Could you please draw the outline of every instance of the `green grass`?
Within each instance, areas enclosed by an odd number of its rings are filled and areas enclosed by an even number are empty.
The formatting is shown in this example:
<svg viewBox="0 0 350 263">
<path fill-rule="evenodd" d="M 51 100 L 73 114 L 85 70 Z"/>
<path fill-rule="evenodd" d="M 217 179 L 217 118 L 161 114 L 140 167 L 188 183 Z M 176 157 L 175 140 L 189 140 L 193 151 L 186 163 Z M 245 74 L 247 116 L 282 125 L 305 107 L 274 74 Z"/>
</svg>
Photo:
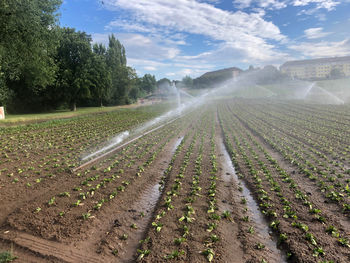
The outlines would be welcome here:
<svg viewBox="0 0 350 263">
<path fill-rule="evenodd" d="M 118 109 L 118 107 L 89 107 L 85 108 L 78 108 L 77 111 L 73 112 L 69 110 L 60 110 L 53 112 L 47 113 L 25 114 L 6 114 L 6 119 L 1 121 L 1 123 L 9 123 L 24 122 L 29 121 L 44 120 L 61 118 L 70 117 L 80 116 L 81 115 L 93 113 L 106 112 L 112 111 Z"/>
<path fill-rule="evenodd" d="M 77 111 L 73 112 L 69 110 L 60 110 L 53 112 L 48 113 L 26 114 L 6 114 L 4 120 L 0 120 L 0 127 L 10 126 L 17 125 L 47 121 L 61 119 L 76 117 L 86 115 L 102 113 L 115 111 L 136 110 L 141 110 L 147 112 L 164 112 L 169 105 L 164 103 L 160 103 L 160 104 L 140 106 L 135 104 L 135 105 L 118 106 L 106 107 L 93 107 L 77 108 Z"/>
</svg>

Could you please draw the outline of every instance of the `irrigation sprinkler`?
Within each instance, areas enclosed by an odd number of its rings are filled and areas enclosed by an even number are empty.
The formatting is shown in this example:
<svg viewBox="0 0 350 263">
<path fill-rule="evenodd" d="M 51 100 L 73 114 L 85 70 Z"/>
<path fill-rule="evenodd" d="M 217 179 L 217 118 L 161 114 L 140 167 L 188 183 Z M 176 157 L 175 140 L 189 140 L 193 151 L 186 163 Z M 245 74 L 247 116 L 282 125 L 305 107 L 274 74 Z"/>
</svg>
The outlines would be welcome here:
<svg viewBox="0 0 350 263">
<path fill-rule="evenodd" d="M 180 116 L 176 118 L 163 124 L 144 133 L 112 149 L 99 156 L 96 157 L 84 163 L 79 166 L 72 169 L 71 171 L 74 172 L 83 168 L 111 154 L 133 142 L 141 138 L 146 135 L 159 129 L 177 120 L 183 116 Z"/>
</svg>

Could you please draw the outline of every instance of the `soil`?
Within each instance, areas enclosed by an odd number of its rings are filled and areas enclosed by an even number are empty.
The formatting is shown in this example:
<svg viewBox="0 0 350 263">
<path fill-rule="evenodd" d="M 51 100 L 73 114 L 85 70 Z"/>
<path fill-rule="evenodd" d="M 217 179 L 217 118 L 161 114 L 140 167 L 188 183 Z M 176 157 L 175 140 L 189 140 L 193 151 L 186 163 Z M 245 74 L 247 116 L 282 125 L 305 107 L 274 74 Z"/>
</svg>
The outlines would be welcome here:
<svg viewBox="0 0 350 263">
<path fill-rule="evenodd" d="M 209 262 L 205 252 L 213 251 L 213 262 L 228 262 L 232 263 L 249 262 L 312 262 L 329 261 L 345 263 L 350 261 L 349 247 L 339 245 L 338 238 L 326 233 L 325 228 L 330 225 L 336 227 L 341 237 L 349 238 L 349 221 L 336 204 L 327 202 L 316 184 L 303 175 L 250 126 L 252 120 L 246 120 L 231 108 L 232 104 L 225 101 L 221 104 L 211 104 L 204 110 L 197 110 L 97 161 L 82 169 L 72 172 L 69 166 L 62 164 L 63 169 L 58 169 L 49 164 L 45 173 L 54 175 L 27 188 L 22 184 L 12 183 L 13 177 L 0 176 L 0 251 L 11 251 L 17 258 L 15 262 L 134 262 L 144 252 L 141 262 Z M 322 247 L 325 255 L 313 256 L 316 247 L 306 239 L 304 231 L 291 225 L 296 221 L 308 225 L 308 231 L 314 235 L 318 247 Z M 319 222 L 304 203 L 296 197 L 296 189 L 303 193 L 325 219 L 325 223 Z M 15 171 L 19 163 L 9 154 L 10 162 L 1 163 L 1 167 Z M 266 200 L 262 198 L 262 188 L 267 195 L 271 210 L 276 212 L 275 217 L 267 216 L 268 209 L 262 208 Z M 285 218 L 286 200 L 298 218 Z M 295 190 L 282 176 L 280 169 L 284 170 L 296 184 Z M 44 152 L 31 160 L 36 163 L 44 163 Z M 279 221 L 277 231 L 269 228 L 270 223 Z M 166 202 L 170 196 L 173 209 L 167 209 Z M 289 237 L 283 242 L 277 241 L 282 233 Z M 280 192 L 273 190 L 272 181 L 280 186 Z M 64 151 L 68 155 L 68 146 L 49 153 Z M 209 223 L 215 224 L 216 228 L 208 232 Z M 281 168 L 277 168 L 268 157 L 272 157 Z M 215 190 L 214 198 L 209 195 L 214 184 Z M 214 205 L 214 212 L 209 212 L 212 201 Z M 256 176 L 252 176 L 252 167 L 256 168 Z M 35 130 L 28 132 L 35 137 Z M 81 142 L 77 148 L 84 148 Z M 156 226 L 161 226 L 158 232 Z"/>
</svg>

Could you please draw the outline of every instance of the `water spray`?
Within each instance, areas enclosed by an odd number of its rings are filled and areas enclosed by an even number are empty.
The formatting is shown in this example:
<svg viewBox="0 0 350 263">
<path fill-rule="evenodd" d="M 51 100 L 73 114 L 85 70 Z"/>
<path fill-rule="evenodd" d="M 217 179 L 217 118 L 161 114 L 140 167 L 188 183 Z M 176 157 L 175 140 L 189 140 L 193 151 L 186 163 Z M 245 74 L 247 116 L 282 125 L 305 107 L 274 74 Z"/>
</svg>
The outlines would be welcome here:
<svg viewBox="0 0 350 263">
<path fill-rule="evenodd" d="M 182 90 L 179 90 L 179 92 L 187 96 L 187 97 L 194 98 L 194 96 L 193 96 L 187 92 Z"/>
<path fill-rule="evenodd" d="M 179 117 L 148 131 L 128 141 L 123 144 L 113 147 L 116 145 L 108 145 L 108 148 L 105 147 L 89 155 L 89 157 L 85 157 L 84 161 L 85 160 L 89 158 L 96 157 L 84 163 L 79 166 L 72 169 L 72 172 L 75 172 L 99 160 L 100 160 L 116 151 L 139 139 L 146 135 L 159 129 L 175 121 L 181 117 Z M 105 152 L 107 149 L 111 149 L 109 151 Z M 99 156 L 100 153 L 104 153 L 100 155 Z"/>
<path fill-rule="evenodd" d="M 302 91 L 301 96 L 300 94 L 299 99 L 311 101 L 316 101 L 319 103 L 330 104 L 334 104 L 338 105 L 346 103 L 341 99 L 332 93 L 326 90 L 318 85 L 314 82 L 313 82 L 308 85 L 307 85 L 306 89 Z M 322 96 L 321 94 L 321 97 L 317 96 L 317 91 L 324 95 Z"/>
<path fill-rule="evenodd" d="M 74 169 L 73 172 L 99 160 L 138 139 L 167 125 L 184 116 L 182 112 L 190 113 L 189 109 L 194 109 L 202 105 L 203 103 L 213 99 L 216 95 L 228 95 L 237 90 L 245 88 L 247 86 L 254 86 L 269 93 L 269 97 L 274 97 L 278 94 L 270 90 L 257 84 L 254 78 L 254 72 L 249 72 L 237 77 L 225 81 L 217 85 L 217 87 L 210 90 L 202 95 L 195 97 L 176 87 L 175 82 L 172 82 L 169 88 L 171 94 L 175 95 L 177 104 L 175 109 L 171 110 L 160 116 L 143 124 L 143 125 L 131 131 L 125 131 L 119 134 L 107 143 L 107 145 L 96 151 L 85 156 L 80 160 L 86 163 L 84 163 Z M 291 83 L 290 80 L 285 80 L 285 83 L 279 83 L 281 87 L 293 84 L 296 92 L 293 96 L 289 97 L 286 95 L 280 98 L 291 99 L 305 100 L 310 97 L 310 93 L 315 89 L 319 90 L 331 98 L 335 104 L 344 104 L 344 101 L 328 91 L 318 86 L 314 82 L 310 83 L 305 81 L 296 80 Z M 181 101 L 181 94 L 185 94 L 188 98 L 185 103 Z M 137 136 L 122 144 L 121 143 L 132 136 Z"/>
<path fill-rule="evenodd" d="M 125 131 L 115 137 L 110 141 L 110 144 L 104 147 L 97 151 L 86 156 L 81 159 L 83 161 L 89 159 L 94 156 L 99 154 L 112 148 L 120 143 L 124 140 L 129 136 L 129 131 Z"/>
<path fill-rule="evenodd" d="M 110 154 L 150 133 L 155 131 L 171 123 L 184 116 L 183 112 L 185 111 L 189 114 L 189 109 L 193 108 L 193 109 L 200 105 L 200 97 L 194 97 L 189 101 L 185 103 L 181 103 L 180 91 L 176 87 L 175 82 L 171 86 L 172 91 L 176 95 L 177 99 L 177 107 L 154 119 L 145 123 L 141 126 L 131 131 L 125 131 L 119 134 L 108 142 L 107 141 L 107 145 L 96 151 L 87 155 L 82 158 L 83 164 L 77 167 L 72 170 L 74 172 L 95 162 L 105 157 Z M 122 144 L 120 144 L 132 135 L 138 135 L 138 136 Z"/>
</svg>

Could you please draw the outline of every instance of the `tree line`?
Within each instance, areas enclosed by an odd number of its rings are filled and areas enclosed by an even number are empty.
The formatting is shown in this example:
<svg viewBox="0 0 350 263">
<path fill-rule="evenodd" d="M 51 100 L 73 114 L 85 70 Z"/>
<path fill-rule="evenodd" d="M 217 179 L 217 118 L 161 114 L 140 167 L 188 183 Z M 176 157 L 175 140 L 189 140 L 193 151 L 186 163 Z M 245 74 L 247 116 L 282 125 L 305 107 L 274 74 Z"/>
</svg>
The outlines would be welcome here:
<svg viewBox="0 0 350 263">
<path fill-rule="evenodd" d="M 134 69 L 127 65 L 126 52 L 124 47 L 114 35 L 110 35 L 107 47 L 102 44 L 92 44 L 92 37 L 85 32 L 78 31 L 72 28 L 58 26 L 59 18 L 57 11 L 62 3 L 62 0 L 0 0 L 0 106 L 6 106 L 7 111 L 12 112 L 44 111 L 62 108 L 69 108 L 74 111 L 77 105 L 84 106 L 121 105 L 130 103 L 152 92 L 156 86 L 156 78 L 148 73 L 142 77 L 138 77 Z"/>
</svg>

